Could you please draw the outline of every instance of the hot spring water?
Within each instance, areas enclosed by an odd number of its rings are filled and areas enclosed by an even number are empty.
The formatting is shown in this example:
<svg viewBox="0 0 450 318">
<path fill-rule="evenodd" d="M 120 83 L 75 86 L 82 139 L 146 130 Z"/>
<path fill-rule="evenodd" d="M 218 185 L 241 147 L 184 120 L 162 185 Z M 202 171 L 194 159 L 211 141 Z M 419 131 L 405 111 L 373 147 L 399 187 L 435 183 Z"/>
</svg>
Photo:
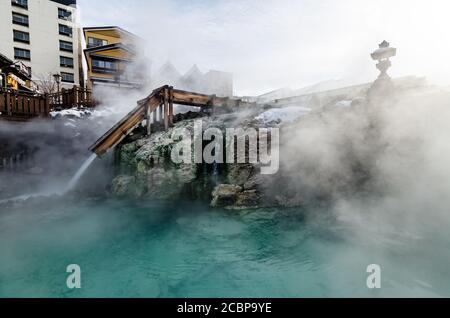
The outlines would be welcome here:
<svg viewBox="0 0 450 318">
<path fill-rule="evenodd" d="M 396 244 L 391 244 L 385 239 L 381 245 L 368 239 L 352 238 L 352 228 L 338 223 L 324 211 L 293 209 L 264 209 L 234 212 L 219 210 L 189 202 L 163 202 L 73 198 L 47 199 L 1 210 L 0 222 L 0 297 L 243 297 L 321 297 L 450 296 L 450 282 L 444 278 L 449 277 L 450 256 L 448 252 L 449 236 L 438 236 L 436 231 L 412 245 L 410 237 L 393 236 Z M 374 290 L 366 288 L 367 266 L 374 263 L 382 267 L 382 288 Z M 81 269 L 81 289 L 71 290 L 66 287 L 66 269 L 69 264 L 78 264 Z"/>
<path fill-rule="evenodd" d="M 350 225 L 341 224 L 325 210 L 313 209 L 264 209 L 237 211 L 226 211 L 191 202 L 163 202 L 148 200 L 138 201 L 57 197 L 49 197 L 1 207 L 0 220 L 0 297 L 258 297 L 400 297 L 450 296 L 450 282 L 444 278 L 450 277 L 448 248 L 450 236 L 445 228 L 424 231 L 413 243 L 410 236 L 401 237 L 396 233 L 384 233 L 382 237 L 354 237 L 355 229 Z M 66 267 L 71 264 L 79 264 L 82 274 L 82 289 L 69 290 L 66 285 Z M 379 264 L 382 270 L 382 289 L 367 289 L 367 266 L 371 264 Z M 80 167 L 61 194 L 71 191 L 96 158 L 94 153 Z M 212 178 L 216 179 L 220 172 L 216 164 L 212 169 Z"/>
</svg>

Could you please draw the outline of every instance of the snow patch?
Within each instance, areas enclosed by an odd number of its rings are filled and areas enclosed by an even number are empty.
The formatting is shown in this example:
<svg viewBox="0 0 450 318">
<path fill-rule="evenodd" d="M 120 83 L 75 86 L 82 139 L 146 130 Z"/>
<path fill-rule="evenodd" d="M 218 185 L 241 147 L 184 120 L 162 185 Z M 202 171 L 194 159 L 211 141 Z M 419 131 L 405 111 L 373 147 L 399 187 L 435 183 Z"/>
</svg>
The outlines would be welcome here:
<svg viewBox="0 0 450 318">
<path fill-rule="evenodd" d="M 80 118 L 91 115 L 92 114 L 91 110 L 87 109 L 72 108 L 70 109 L 66 109 L 59 111 L 54 111 L 50 112 L 50 114 L 53 118 L 62 117 L 73 117 Z"/>
<path fill-rule="evenodd" d="M 344 108 L 350 107 L 352 103 L 352 100 L 342 100 L 338 102 L 334 105 L 337 107 Z"/>
<path fill-rule="evenodd" d="M 254 118 L 264 124 L 267 124 L 272 122 L 283 123 L 289 123 L 294 121 L 303 116 L 308 114 L 312 110 L 306 107 L 292 106 L 287 107 L 271 109 Z"/>
</svg>

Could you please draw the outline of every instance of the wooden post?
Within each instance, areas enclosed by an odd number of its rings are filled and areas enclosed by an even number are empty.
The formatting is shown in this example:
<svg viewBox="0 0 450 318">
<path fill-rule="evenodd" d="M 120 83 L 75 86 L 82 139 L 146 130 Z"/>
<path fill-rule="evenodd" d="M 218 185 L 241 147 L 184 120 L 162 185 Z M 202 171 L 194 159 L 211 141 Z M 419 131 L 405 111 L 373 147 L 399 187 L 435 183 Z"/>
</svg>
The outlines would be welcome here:
<svg viewBox="0 0 450 318">
<path fill-rule="evenodd" d="M 48 117 L 48 116 L 50 112 L 50 104 L 49 104 L 50 102 L 48 98 L 47 97 L 44 101 L 44 117 Z"/>
<path fill-rule="evenodd" d="M 21 96 L 17 95 L 16 98 L 16 103 L 17 101 L 16 106 L 17 104 L 16 113 L 17 113 L 21 115 L 23 115 L 23 96 Z"/>
<path fill-rule="evenodd" d="M 169 122 L 170 126 L 173 126 L 174 122 L 174 117 L 173 100 L 173 86 L 169 87 Z"/>
<path fill-rule="evenodd" d="M 147 136 L 150 136 L 151 134 L 151 124 L 152 116 L 150 102 L 148 102 L 147 105 L 147 111 L 146 115 L 147 125 Z"/>
<path fill-rule="evenodd" d="M 160 105 L 158 107 L 158 120 L 157 118 L 158 123 L 162 123 L 163 119 L 163 101 L 161 101 Z"/>
<path fill-rule="evenodd" d="M 168 130 L 169 126 L 169 91 L 166 87 L 164 90 L 164 129 L 167 130 Z"/>
<path fill-rule="evenodd" d="M 79 109 L 80 106 L 79 101 L 77 97 L 78 97 L 77 87 L 74 85 L 72 88 L 70 96 L 71 102 L 70 100 L 71 106 L 72 106 L 76 105 Z"/>
<path fill-rule="evenodd" d="M 6 112 L 6 107 L 5 103 L 6 105 L 5 96 L 6 96 L 5 93 L 0 92 L 0 113 L 2 113 Z"/>
<path fill-rule="evenodd" d="M 12 104 L 11 106 L 12 101 L 11 97 L 11 93 L 7 92 L 6 93 L 6 106 L 7 114 L 10 116 L 12 116 Z"/>
</svg>

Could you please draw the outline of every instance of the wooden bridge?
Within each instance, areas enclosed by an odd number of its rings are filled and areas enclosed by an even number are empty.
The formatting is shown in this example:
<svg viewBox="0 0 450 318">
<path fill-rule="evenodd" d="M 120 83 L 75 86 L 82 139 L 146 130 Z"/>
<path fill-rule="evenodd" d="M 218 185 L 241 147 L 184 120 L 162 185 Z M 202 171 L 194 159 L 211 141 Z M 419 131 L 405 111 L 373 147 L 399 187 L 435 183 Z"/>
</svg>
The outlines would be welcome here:
<svg viewBox="0 0 450 318">
<path fill-rule="evenodd" d="M 100 156 L 117 146 L 120 142 L 146 119 L 147 134 L 150 135 L 152 125 L 158 123 L 166 130 L 173 125 L 174 111 L 173 104 L 198 107 L 205 109 L 209 109 L 213 114 L 215 108 L 218 107 L 229 110 L 239 107 L 255 105 L 254 104 L 237 99 L 218 97 L 214 95 L 207 95 L 175 89 L 167 85 L 154 90 L 146 99 L 138 101 L 136 108 L 134 109 L 91 146 L 90 150 Z"/>
</svg>

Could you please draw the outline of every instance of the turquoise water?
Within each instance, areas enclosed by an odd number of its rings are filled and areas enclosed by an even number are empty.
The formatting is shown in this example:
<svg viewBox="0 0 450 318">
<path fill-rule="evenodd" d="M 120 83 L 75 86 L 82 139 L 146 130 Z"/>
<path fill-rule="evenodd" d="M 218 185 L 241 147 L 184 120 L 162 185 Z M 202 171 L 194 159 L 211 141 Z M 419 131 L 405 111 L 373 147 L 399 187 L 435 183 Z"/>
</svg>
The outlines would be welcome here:
<svg viewBox="0 0 450 318">
<path fill-rule="evenodd" d="M 2 209 L 0 216 L 0 297 L 350 297 L 383 297 L 450 296 L 448 241 L 425 239 L 408 245 L 408 239 L 402 244 L 379 243 L 350 235 L 352 229 L 327 216 L 326 212 L 291 209 L 281 210 L 271 209 L 235 212 L 211 209 L 201 204 L 181 202 L 134 202 L 115 200 L 103 200 L 51 199 Z M 382 267 L 382 289 L 371 290 L 366 287 L 366 267 L 374 262 Z M 66 266 L 77 263 L 81 268 L 81 289 L 71 290 L 66 287 Z"/>
</svg>

